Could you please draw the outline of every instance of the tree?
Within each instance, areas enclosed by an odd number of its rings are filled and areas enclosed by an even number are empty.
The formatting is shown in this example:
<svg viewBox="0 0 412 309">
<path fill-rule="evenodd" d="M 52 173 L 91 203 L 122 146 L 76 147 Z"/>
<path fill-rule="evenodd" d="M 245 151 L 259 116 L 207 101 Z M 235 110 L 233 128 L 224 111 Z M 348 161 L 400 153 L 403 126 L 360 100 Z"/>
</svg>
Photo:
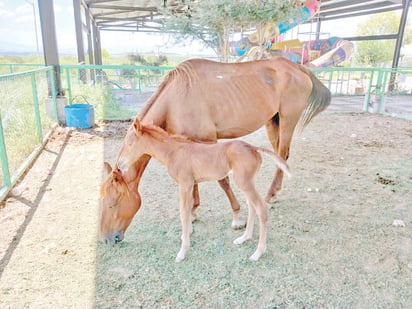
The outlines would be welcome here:
<svg viewBox="0 0 412 309">
<path fill-rule="evenodd" d="M 382 63 L 387 62 L 392 60 L 396 43 L 395 40 L 371 40 L 369 41 L 362 41 L 357 44 L 356 61 L 361 64 L 369 65 L 373 65 L 375 66 Z M 357 35 L 362 36 L 392 34 L 393 34 L 398 32 L 400 20 L 400 15 L 394 12 L 387 12 L 372 16 L 372 17 L 358 27 Z M 405 28 L 403 39 L 403 45 L 406 45 L 412 42 L 412 30 L 408 24 Z"/>
<path fill-rule="evenodd" d="M 200 39 L 207 46 L 215 50 L 216 54 L 226 60 L 228 56 L 229 43 L 229 39 L 231 31 L 239 31 L 257 28 L 259 35 L 259 42 L 260 46 L 264 46 L 264 33 L 268 27 L 283 20 L 287 20 L 294 14 L 296 14 L 297 6 L 291 4 L 297 2 L 292 0 L 267 0 L 263 1 L 255 0 L 211 0 L 207 1 L 199 1 L 183 7 L 173 0 L 171 5 L 159 10 L 166 16 L 165 23 L 165 30 L 176 32 L 182 41 L 191 38 Z"/>
</svg>

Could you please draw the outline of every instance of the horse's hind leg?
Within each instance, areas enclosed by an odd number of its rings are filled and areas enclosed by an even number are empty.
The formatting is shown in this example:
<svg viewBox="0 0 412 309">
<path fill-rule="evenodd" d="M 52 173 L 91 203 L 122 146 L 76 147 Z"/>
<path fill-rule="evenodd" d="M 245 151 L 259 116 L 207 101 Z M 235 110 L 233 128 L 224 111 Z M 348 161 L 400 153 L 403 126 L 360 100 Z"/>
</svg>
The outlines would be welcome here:
<svg viewBox="0 0 412 309">
<path fill-rule="evenodd" d="M 193 188 L 193 195 L 192 193 L 193 200 L 193 204 L 191 212 L 191 218 L 192 222 L 196 221 L 198 218 L 196 211 L 200 204 L 200 200 L 199 195 L 198 186 L 196 183 Z"/>
<path fill-rule="evenodd" d="M 226 177 L 218 181 L 220 186 L 225 192 L 229 200 L 232 210 L 233 214 L 233 218 L 231 226 L 232 229 L 240 229 L 246 226 L 246 222 L 244 218 L 240 216 L 240 205 L 235 196 L 230 186 L 229 178 L 227 175 Z"/>
<path fill-rule="evenodd" d="M 299 119 L 299 117 L 284 117 L 280 118 L 278 113 L 271 120 L 266 123 L 266 128 L 267 134 L 275 152 L 277 152 L 279 156 L 285 160 L 287 160 L 289 156 L 289 151 L 290 145 L 294 130 Z M 275 197 L 277 192 L 281 189 L 282 185 L 283 178 L 283 174 L 282 170 L 278 168 L 274 178 L 265 198 L 265 200 L 268 204 Z"/>
</svg>

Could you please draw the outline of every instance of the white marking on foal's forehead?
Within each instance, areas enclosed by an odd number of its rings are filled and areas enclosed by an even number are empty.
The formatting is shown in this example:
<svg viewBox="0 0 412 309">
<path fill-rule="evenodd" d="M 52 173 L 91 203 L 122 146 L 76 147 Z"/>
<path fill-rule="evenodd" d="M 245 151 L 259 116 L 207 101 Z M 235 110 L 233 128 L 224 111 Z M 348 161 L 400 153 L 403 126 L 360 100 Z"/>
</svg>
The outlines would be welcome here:
<svg viewBox="0 0 412 309">
<path fill-rule="evenodd" d="M 222 75 L 216 75 L 216 78 L 218 79 L 222 79 L 225 77 Z"/>
</svg>

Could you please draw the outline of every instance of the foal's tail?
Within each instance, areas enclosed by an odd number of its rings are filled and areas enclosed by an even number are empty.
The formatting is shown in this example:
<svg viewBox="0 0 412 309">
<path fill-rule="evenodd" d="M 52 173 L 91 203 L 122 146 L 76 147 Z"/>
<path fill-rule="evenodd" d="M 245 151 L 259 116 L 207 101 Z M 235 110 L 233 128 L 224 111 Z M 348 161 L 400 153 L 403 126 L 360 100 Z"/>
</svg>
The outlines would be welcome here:
<svg viewBox="0 0 412 309">
<path fill-rule="evenodd" d="M 279 156 L 279 155 L 272 151 L 268 149 L 260 147 L 255 147 L 257 151 L 271 157 L 275 162 L 278 167 L 289 177 L 291 177 L 291 174 L 290 169 L 286 161 Z"/>
<path fill-rule="evenodd" d="M 305 110 L 303 112 L 298 125 L 298 131 L 302 131 L 315 116 L 327 108 L 331 102 L 331 95 L 330 91 L 310 70 L 303 66 L 299 66 L 300 70 L 304 72 L 311 79 L 312 85 L 312 90 L 309 97 Z"/>
</svg>

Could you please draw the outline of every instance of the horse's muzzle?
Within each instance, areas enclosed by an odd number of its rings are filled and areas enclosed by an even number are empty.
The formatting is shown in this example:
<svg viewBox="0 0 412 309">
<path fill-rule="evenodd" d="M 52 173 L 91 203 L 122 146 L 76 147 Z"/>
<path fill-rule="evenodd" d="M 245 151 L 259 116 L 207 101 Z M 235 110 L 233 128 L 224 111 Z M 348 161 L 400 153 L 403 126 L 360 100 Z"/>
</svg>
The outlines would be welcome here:
<svg viewBox="0 0 412 309">
<path fill-rule="evenodd" d="M 113 245 L 121 242 L 124 238 L 124 233 L 120 231 L 115 233 L 114 234 L 105 236 L 101 238 L 101 242 L 102 242 L 108 245 Z"/>
</svg>

